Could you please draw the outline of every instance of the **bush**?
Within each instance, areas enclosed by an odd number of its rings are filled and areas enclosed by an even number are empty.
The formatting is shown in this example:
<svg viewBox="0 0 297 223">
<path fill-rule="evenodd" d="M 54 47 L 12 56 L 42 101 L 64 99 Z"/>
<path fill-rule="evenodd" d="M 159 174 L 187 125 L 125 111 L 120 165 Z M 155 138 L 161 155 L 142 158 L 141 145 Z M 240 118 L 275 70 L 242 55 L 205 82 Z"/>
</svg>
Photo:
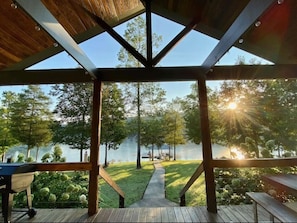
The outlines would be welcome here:
<svg viewBox="0 0 297 223">
<path fill-rule="evenodd" d="M 34 208 L 68 208 L 87 207 L 88 186 L 88 182 L 81 172 L 71 173 L 74 177 L 68 176 L 71 175 L 61 172 L 44 172 L 40 173 L 36 173 L 34 180 L 32 184 L 32 194 L 34 195 L 33 204 Z M 26 197 L 25 192 L 20 192 L 15 197 L 15 207 L 21 208 L 22 207 L 26 207 Z"/>
<path fill-rule="evenodd" d="M 296 173 L 297 170 L 296 167 L 291 167 L 287 168 L 244 168 L 216 169 L 215 171 L 216 191 L 217 201 L 219 205 L 228 205 L 249 204 L 251 203 L 250 199 L 245 196 L 246 192 L 254 191 L 254 192 L 274 190 L 274 188 L 264 185 L 261 179 L 262 175 L 282 173 Z M 288 195 L 285 195 L 283 191 L 279 191 L 275 190 L 274 196 L 280 200 L 285 201 L 291 199 L 295 199 Z"/>
</svg>

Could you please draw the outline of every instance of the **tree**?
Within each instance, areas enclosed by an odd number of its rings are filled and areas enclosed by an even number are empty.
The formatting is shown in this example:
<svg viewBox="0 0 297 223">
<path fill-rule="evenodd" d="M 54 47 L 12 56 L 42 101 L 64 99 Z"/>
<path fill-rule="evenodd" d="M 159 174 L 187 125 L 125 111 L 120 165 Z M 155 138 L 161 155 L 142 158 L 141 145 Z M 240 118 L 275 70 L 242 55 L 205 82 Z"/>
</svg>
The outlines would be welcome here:
<svg viewBox="0 0 297 223">
<path fill-rule="evenodd" d="M 55 143 L 63 143 L 69 145 L 73 149 L 80 149 L 80 161 L 83 162 L 83 150 L 90 149 L 91 125 L 92 92 L 92 85 L 89 83 L 72 83 L 70 84 L 56 85 L 52 87 L 51 95 L 57 97 L 57 104 L 54 112 L 58 119 L 53 126 L 53 130 L 54 134 L 53 141 Z"/>
<path fill-rule="evenodd" d="M 2 105 L 0 109 L 0 154 L 2 157 L 2 162 L 4 162 L 5 153 L 9 148 L 18 143 L 17 139 L 14 138 L 12 134 L 10 126 L 11 126 L 11 105 L 16 101 L 17 97 L 15 93 L 8 91 L 7 92 L 3 92 L 2 97 L 3 97 L 2 101 Z"/>
<path fill-rule="evenodd" d="M 132 107 L 137 107 L 137 155 L 136 168 L 139 169 L 141 168 L 140 155 L 140 151 L 141 139 L 140 135 L 141 129 L 141 107 L 143 104 L 143 99 L 147 93 L 149 86 L 148 88 L 144 87 L 148 84 L 141 83 L 143 84 L 139 83 L 134 84 L 130 84 L 127 88 L 126 86 L 127 91 L 126 92 L 131 100 L 129 104 L 133 105 Z M 146 26 L 144 18 L 142 16 L 138 16 L 130 22 L 128 22 L 127 27 L 124 34 L 124 38 L 140 53 L 145 56 L 146 52 Z M 139 61 L 135 59 L 132 55 L 123 48 L 121 48 L 118 54 L 118 58 L 121 63 L 120 67 L 121 66 L 128 67 L 140 67 L 142 66 Z M 153 32 L 152 37 L 153 47 L 158 47 L 162 37 L 157 35 Z M 149 85 L 153 85 L 151 82 Z"/>
<path fill-rule="evenodd" d="M 184 121 L 180 113 L 172 108 L 167 110 L 164 116 L 164 123 L 166 123 L 165 130 L 166 131 L 165 136 L 165 141 L 169 146 L 169 160 L 171 155 L 170 151 L 172 145 L 174 150 L 173 159 L 176 160 L 176 145 L 181 144 L 185 144 L 186 142 L 184 135 Z"/>
<path fill-rule="evenodd" d="M 105 145 L 105 157 L 104 166 L 108 166 L 107 158 L 108 150 L 111 149 L 118 149 L 121 142 L 125 139 L 127 135 L 125 119 L 124 114 L 125 114 L 123 96 L 122 98 L 122 93 L 116 84 L 105 84 L 103 88 L 102 99 L 102 112 L 101 119 L 102 117 L 101 128 L 102 128 L 100 142 L 101 144 Z"/>
<path fill-rule="evenodd" d="M 278 152 L 278 156 L 281 157 L 284 149 L 289 152 L 296 151 L 297 143 L 296 137 L 297 133 L 295 124 L 297 120 L 297 111 L 296 107 L 297 99 L 297 95 L 296 91 L 297 87 L 297 81 L 293 79 L 286 79 L 284 80 L 269 80 L 261 82 L 261 88 L 263 92 L 262 96 L 259 101 L 259 105 L 262 109 L 261 116 L 262 121 L 265 125 L 267 130 L 263 136 L 266 141 L 273 140 L 274 144 L 274 150 L 270 145 L 270 151 L 276 150 Z"/>
<path fill-rule="evenodd" d="M 147 147 L 151 146 L 151 152 L 150 152 L 152 162 L 154 159 L 154 149 L 156 146 L 159 150 L 164 143 L 165 141 L 165 135 L 164 122 L 163 115 L 161 116 L 148 116 L 144 118 L 143 119 L 141 123 L 142 123 L 141 133 L 142 137 L 141 144 Z M 159 151 L 159 156 L 161 155 Z"/>
<path fill-rule="evenodd" d="M 52 133 L 50 128 L 52 121 L 52 114 L 49 108 L 51 102 L 49 97 L 46 96 L 38 85 L 29 85 L 27 89 L 23 89 L 23 91 L 17 95 L 17 100 L 11 104 L 11 127 L 12 135 L 21 143 L 27 146 L 27 151 L 26 158 L 28 159 L 30 155 L 30 150 L 35 147 L 37 147 L 37 149 L 42 146 L 48 145 L 52 138 Z"/>
<path fill-rule="evenodd" d="M 187 95 L 184 100 L 181 101 L 181 105 L 184 113 L 185 127 L 185 134 L 188 140 L 195 143 L 196 144 L 200 144 L 201 140 L 201 132 L 200 117 L 200 113 L 198 97 L 197 92 L 197 84 L 193 84 L 191 87 L 192 89 L 191 94 Z"/>
</svg>

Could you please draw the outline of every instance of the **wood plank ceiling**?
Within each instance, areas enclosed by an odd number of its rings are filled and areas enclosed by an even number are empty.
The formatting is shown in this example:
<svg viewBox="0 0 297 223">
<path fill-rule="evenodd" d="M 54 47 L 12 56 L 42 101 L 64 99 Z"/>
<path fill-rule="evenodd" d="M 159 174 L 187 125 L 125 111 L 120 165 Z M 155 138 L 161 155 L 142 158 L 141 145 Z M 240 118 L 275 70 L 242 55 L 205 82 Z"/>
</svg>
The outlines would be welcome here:
<svg viewBox="0 0 297 223">
<path fill-rule="evenodd" d="M 295 73 L 297 60 L 297 49 L 296 44 L 297 34 L 296 30 L 297 24 L 297 0 L 264 0 L 260 1 L 236 0 L 153 0 L 149 2 L 151 12 L 181 24 L 186 27 L 162 53 L 158 58 L 152 58 L 151 63 L 147 63 L 145 58 L 138 57 L 139 60 L 143 60 L 144 65 L 157 64 L 176 43 L 193 28 L 198 31 L 222 41 L 218 51 L 213 51 L 209 57 L 216 58 L 203 63 L 204 69 L 200 66 L 185 69 L 189 72 L 182 76 L 181 74 L 169 75 L 170 72 L 177 73 L 173 68 L 162 69 L 154 68 L 158 75 L 154 75 L 146 69 L 139 69 L 144 75 L 140 77 L 134 77 L 131 71 L 131 76 L 124 70 L 117 70 L 127 75 L 119 75 L 112 69 L 97 70 L 95 75 L 101 75 L 103 80 L 122 81 L 129 80 L 134 81 L 167 80 L 180 80 L 197 79 L 206 71 L 212 70 L 206 77 L 212 79 L 244 78 L 239 71 L 246 73 L 245 68 L 230 68 L 230 73 L 226 67 L 216 67 L 210 69 L 214 64 L 232 45 L 271 61 L 278 65 L 277 73 L 271 74 L 271 78 L 280 77 L 296 77 Z M 16 84 L 91 81 L 91 78 L 86 76 L 84 70 L 77 70 L 73 76 L 66 72 L 64 76 L 61 71 L 59 76 L 55 75 L 48 71 L 32 72 L 22 71 L 26 68 L 64 50 L 63 43 L 57 44 L 57 38 L 51 36 L 45 28 L 23 10 L 22 3 L 27 4 L 22 0 L 3 0 L 0 9 L 0 85 Z M 135 0 L 79 0 L 75 1 L 65 0 L 41 0 L 41 2 L 64 30 L 77 44 L 105 31 L 106 30 L 123 45 L 112 28 L 136 16 L 145 12 L 145 1 Z M 271 67 L 261 69 L 261 73 L 253 74 L 251 78 L 270 78 Z M 241 24 L 248 26 L 240 31 Z M 245 17 L 241 16 L 245 9 L 247 11 Z M 236 20 L 242 22 L 236 27 Z M 243 43 L 239 43 L 238 39 L 243 39 Z M 235 27 L 231 33 L 232 24 Z M 248 10 L 249 3 L 252 8 Z M 83 67 L 89 72 L 88 67 Z M 246 22 L 250 18 L 249 24 Z"/>
</svg>

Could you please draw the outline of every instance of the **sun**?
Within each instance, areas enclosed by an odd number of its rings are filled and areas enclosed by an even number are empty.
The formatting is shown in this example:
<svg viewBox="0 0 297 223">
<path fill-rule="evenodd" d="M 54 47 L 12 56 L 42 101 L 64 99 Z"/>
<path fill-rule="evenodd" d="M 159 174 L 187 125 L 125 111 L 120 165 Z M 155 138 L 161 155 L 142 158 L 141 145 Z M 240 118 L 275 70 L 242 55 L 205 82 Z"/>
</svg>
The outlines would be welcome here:
<svg viewBox="0 0 297 223">
<path fill-rule="evenodd" d="M 231 158 L 236 159 L 243 159 L 245 158 L 244 154 L 239 150 L 241 149 L 235 148 L 234 147 L 230 149 L 230 152 Z"/>
<path fill-rule="evenodd" d="M 227 107 L 228 109 L 233 110 L 237 108 L 237 104 L 234 102 L 230 102 Z"/>
</svg>

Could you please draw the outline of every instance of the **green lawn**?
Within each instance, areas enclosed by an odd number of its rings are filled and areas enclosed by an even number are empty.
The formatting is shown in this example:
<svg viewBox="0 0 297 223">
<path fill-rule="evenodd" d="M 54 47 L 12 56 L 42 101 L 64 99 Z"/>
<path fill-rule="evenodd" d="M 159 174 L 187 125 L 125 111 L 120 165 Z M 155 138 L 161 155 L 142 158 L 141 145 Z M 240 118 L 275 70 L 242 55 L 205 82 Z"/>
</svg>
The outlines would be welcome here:
<svg viewBox="0 0 297 223">
<path fill-rule="evenodd" d="M 142 169 L 138 170 L 137 171 L 135 162 L 111 164 L 106 170 L 114 181 L 118 184 L 125 194 L 125 206 L 127 207 L 133 203 L 141 199 L 148 183 L 154 170 L 153 162 L 147 161 L 142 163 Z M 162 164 L 165 169 L 166 198 L 179 204 L 179 193 L 196 169 L 200 161 L 163 161 Z M 205 193 L 204 174 L 198 178 L 198 179 L 186 193 L 186 198 L 187 206 L 205 205 Z M 105 183 L 103 179 L 100 179 L 100 207 L 118 207 L 119 197 L 117 193 L 113 191 L 110 186 Z"/>
<path fill-rule="evenodd" d="M 132 162 L 111 164 L 105 169 L 111 177 L 119 186 L 125 194 L 125 208 L 132 204 L 140 200 L 141 200 L 147 185 L 154 171 L 154 167 L 152 162 L 147 161 L 141 163 L 143 169 L 136 169 L 136 163 Z M 100 206 L 105 208 L 110 207 L 119 207 L 119 195 L 102 179 L 100 179 Z"/>
<path fill-rule="evenodd" d="M 174 202 L 179 203 L 179 194 L 182 189 L 196 170 L 201 161 L 162 161 L 162 165 L 165 169 L 165 174 L 166 194 L 166 198 Z M 204 178 L 204 174 L 202 174 L 190 188 L 186 193 L 186 206 L 193 206 L 206 205 L 206 198 Z"/>
</svg>

